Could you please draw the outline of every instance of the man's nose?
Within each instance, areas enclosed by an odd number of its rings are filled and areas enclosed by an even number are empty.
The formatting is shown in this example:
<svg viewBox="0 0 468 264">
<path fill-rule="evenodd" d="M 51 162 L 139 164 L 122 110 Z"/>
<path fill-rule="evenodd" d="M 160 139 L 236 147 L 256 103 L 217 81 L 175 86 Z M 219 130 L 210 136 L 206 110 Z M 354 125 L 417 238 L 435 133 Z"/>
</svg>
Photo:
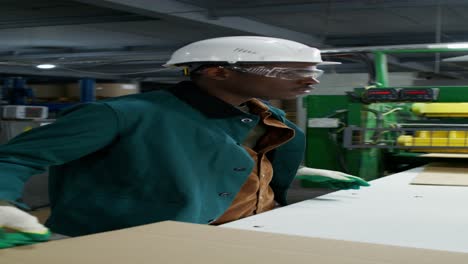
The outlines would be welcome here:
<svg viewBox="0 0 468 264">
<path fill-rule="evenodd" d="M 300 84 L 307 85 L 312 85 L 320 83 L 318 80 L 312 77 L 308 77 L 306 78 L 300 79 L 299 82 Z"/>
</svg>

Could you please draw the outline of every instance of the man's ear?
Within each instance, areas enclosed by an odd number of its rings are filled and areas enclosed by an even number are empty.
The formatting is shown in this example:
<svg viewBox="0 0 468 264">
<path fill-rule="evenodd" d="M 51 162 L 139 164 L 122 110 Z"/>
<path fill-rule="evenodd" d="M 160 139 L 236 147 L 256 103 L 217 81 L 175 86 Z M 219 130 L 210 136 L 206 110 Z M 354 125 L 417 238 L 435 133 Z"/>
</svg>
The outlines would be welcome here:
<svg viewBox="0 0 468 264">
<path fill-rule="evenodd" d="M 209 67 L 202 70 L 203 73 L 207 78 L 215 80 L 224 80 L 228 78 L 230 74 L 230 72 L 224 68 L 220 67 Z"/>
</svg>

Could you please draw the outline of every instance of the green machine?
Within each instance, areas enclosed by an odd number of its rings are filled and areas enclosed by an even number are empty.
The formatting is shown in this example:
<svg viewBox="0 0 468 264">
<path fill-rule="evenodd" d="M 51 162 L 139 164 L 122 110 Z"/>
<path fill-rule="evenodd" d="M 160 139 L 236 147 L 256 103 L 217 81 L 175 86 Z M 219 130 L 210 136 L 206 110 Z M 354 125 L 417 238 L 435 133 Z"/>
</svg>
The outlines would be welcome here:
<svg viewBox="0 0 468 264">
<path fill-rule="evenodd" d="M 353 88 L 344 95 L 310 95 L 304 98 L 303 104 L 307 110 L 307 141 L 305 165 L 310 167 L 341 171 L 370 180 L 425 164 L 436 159 L 423 154 L 430 153 L 468 153 L 468 81 L 466 86 L 414 86 L 394 87 L 389 85 L 387 56 L 424 53 L 438 54 L 468 51 L 468 49 L 437 48 L 411 49 L 381 49 L 369 53 L 373 55 L 374 77 L 368 87 Z"/>
</svg>

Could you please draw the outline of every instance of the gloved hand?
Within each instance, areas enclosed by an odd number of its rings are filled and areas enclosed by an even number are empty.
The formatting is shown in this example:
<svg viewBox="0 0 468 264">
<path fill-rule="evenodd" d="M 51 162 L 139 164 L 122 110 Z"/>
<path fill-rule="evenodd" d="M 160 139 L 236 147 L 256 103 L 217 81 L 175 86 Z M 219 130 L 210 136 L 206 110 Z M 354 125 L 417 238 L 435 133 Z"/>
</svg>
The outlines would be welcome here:
<svg viewBox="0 0 468 264">
<path fill-rule="evenodd" d="M 22 211 L 12 206 L 8 206 L 3 201 L 0 205 L 0 249 L 22 245 L 34 244 L 35 243 L 47 241 L 50 236 L 49 230 L 38 222 L 37 218 Z M 7 228 L 18 232 L 7 232 L 2 228 Z"/>
<path fill-rule="evenodd" d="M 298 170 L 296 174 L 298 179 L 305 181 L 305 185 L 309 187 L 321 188 L 336 189 L 358 189 L 362 186 L 370 186 L 370 184 L 361 178 L 354 176 L 349 175 L 341 172 L 329 170 L 318 169 L 306 167 L 303 167 Z"/>
</svg>

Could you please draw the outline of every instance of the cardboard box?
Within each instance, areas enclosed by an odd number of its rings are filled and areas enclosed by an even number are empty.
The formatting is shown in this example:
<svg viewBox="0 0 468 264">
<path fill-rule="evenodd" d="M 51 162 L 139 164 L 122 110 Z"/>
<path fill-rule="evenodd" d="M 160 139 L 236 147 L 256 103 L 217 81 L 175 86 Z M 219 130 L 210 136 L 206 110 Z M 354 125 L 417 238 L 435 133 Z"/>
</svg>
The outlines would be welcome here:
<svg viewBox="0 0 468 264">
<path fill-rule="evenodd" d="M 139 87 L 137 84 L 127 83 L 95 83 L 95 95 L 97 99 L 102 98 L 116 97 L 121 96 L 139 93 Z M 74 83 L 66 85 L 66 93 L 68 97 L 76 99 L 80 99 L 80 88 L 78 83 Z"/>
<path fill-rule="evenodd" d="M 205 264 L 209 263 L 226 264 L 266 263 L 271 264 L 283 263 L 326 264 L 401 264 L 405 263 L 418 264 L 468 264 L 468 254 L 380 245 L 284 235 L 226 228 L 221 227 L 173 222 L 162 222 L 149 225 L 69 239 L 55 241 L 29 246 L 0 250 L 0 263 L 11 264 L 117 264 L 154 264 L 158 263 L 177 264 Z"/>
<path fill-rule="evenodd" d="M 32 84 L 34 85 L 29 85 L 29 86 L 33 91 L 35 97 L 41 99 L 53 99 L 60 98 L 65 96 L 65 85 L 63 84 Z"/>
<path fill-rule="evenodd" d="M 454 162 L 448 163 L 431 163 L 425 166 L 422 172 L 417 175 L 412 181 L 411 184 L 422 185 L 430 185 L 453 186 L 468 186 L 468 165 L 465 163 L 460 163 Z"/>
</svg>

